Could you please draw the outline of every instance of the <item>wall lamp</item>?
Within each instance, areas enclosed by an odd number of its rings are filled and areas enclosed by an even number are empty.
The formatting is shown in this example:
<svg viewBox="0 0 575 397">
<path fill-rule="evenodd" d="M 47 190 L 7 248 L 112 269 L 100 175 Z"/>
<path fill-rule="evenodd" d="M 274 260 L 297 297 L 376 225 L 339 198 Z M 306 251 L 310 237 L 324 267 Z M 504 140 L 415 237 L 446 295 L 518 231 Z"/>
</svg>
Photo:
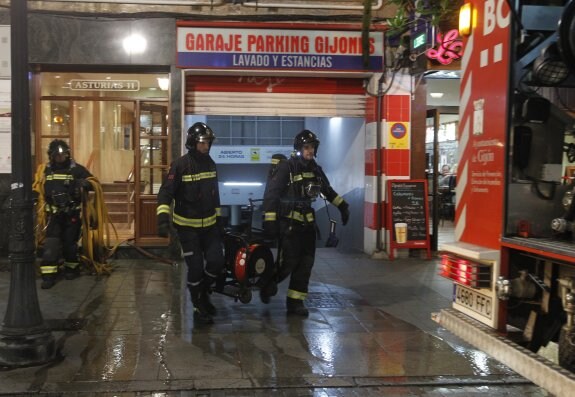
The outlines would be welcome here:
<svg viewBox="0 0 575 397">
<path fill-rule="evenodd" d="M 464 3 L 460 8 L 459 12 L 459 16 L 458 31 L 461 36 L 468 36 L 471 34 L 474 23 L 474 18 L 472 4 L 470 3 Z"/>
</svg>

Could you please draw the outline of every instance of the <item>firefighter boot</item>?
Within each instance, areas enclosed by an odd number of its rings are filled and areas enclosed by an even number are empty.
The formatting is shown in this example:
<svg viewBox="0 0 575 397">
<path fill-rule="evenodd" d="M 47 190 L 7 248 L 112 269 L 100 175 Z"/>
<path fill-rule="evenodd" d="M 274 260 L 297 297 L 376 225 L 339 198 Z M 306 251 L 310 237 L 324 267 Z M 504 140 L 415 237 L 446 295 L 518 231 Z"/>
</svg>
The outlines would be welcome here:
<svg viewBox="0 0 575 397">
<path fill-rule="evenodd" d="M 210 297 L 212 290 L 211 286 L 216 282 L 210 277 L 206 277 L 202 285 L 201 300 L 207 313 L 211 316 L 215 316 L 217 314 L 217 310 L 215 306 L 211 303 Z"/>
<path fill-rule="evenodd" d="M 195 325 L 208 325 L 214 323 L 213 319 L 208 310 L 202 298 L 203 288 L 201 284 L 197 286 L 190 286 L 189 289 L 191 296 L 192 303 L 194 307 L 193 317 Z"/>
<path fill-rule="evenodd" d="M 77 266 L 69 266 L 66 264 L 64 264 L 64 278 L 67 280 L 73 280 L 79 277 L 80 275 L 80 269 L 79 264 L 74 264 Z"/>
<path fill-rule="evenodd" d="M 46 275 L 42 275 L 42 278 L 41 289 L 48 289 L 52 288 L 55 284 L 56 280 L 56 275 L 54 274 L 44 274 Z"/>
<path fill-rule="evenodd" d="M 290 314 L 306 317 L 310 314 L 308 310 L 305 306 L 303 300 L 290 298 L 288 297 L 286 301 L 287 315 L 292 315 Z"/>
</svg>

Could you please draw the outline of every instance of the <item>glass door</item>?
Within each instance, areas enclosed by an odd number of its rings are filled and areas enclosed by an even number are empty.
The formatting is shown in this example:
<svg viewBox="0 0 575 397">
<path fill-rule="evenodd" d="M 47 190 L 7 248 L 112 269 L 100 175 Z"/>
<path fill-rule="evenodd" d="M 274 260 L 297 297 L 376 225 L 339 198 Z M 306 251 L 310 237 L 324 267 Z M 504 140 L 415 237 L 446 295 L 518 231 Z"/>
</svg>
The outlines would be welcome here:
<svg viewBox="0 0 575 397">
<path fill-rule="evenodd" d="M 55 139 L 62 139 L 68 143 L 74 160 L 88 169 L 100 182 L 102 186 L 103 196 L 110 218 L 118 234 L 109 237 L 115 242 L 125 240 L 134 237 L 134 182 L 133 178 L 134 164 L 134 155 L 135 101 L 69 99 L 70 100 L 44 99 L 40 101 L 40 116 L 38 126 L 39 144 L 36 148 L 37 164 L 48 163 L 47 149 L 50 142 Z"/>
<path fill-rule="evenodd" d="M 156 208 L 157 204 L 157 194 L 161 186 L 164 176 L 168 171 L 170 162 L 169 157 L 168 107 L 166 102 L 139 102 L 138 132 L 136 142 L 136 195 L 136 216 L 138 225 L 135 236 L 137 245 L 153 245 L 166 240 L 157 236 Z"/>
</svg>

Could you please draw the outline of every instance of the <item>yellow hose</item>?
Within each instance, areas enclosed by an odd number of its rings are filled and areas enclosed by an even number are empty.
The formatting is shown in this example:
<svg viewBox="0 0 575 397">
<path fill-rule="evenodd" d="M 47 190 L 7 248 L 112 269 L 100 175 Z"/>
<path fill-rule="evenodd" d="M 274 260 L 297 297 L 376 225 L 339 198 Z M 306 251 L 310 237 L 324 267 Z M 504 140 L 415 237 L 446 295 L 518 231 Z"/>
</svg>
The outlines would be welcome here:
<svg viewBox="0 0 575 397">
<path fill-rule="evenodd" d="M 109 216 L 107 208 L 105 204 L 103 191 L 101 185 L 96 177 L 90 177 L 86 179 L 92 186 L 93 196 L 85 191 L 82 196 L 82 242 L 83 254 L 81 258 L 83 262 L 92 267 L 98 276 L 103 273 L 108 274 L 112 272 L 112 266 L 106 262 L 114 251 L 110 246 L 111 229 L 117 238 L 117 232 Z"/>
<path fill-rule="evenodd" d="M 45 205 L 44 188 L 45 178 L 44 174 L 46 166 L 46 164 L 40 164 L 37 169 L 35 174 L 35 178 L 32 186 L 32 190 L 37 193 L 36 206 L 36 226 L 35 235 L 36 247 L 37 247 L 43 244 L 45 237 L 45 232 L 47 221 L 47 217 L 45 209 Z"/>
</svg>

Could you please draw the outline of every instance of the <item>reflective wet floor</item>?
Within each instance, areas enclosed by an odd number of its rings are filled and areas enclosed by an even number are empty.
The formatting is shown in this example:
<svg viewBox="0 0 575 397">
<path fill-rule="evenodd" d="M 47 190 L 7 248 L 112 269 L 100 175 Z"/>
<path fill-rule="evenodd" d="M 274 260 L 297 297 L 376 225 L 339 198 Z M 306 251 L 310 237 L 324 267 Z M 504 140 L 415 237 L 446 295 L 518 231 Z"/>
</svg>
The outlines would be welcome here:
<svg viewBox="0 0 575 397">
<path fill-rule="evenodd" d="M 183 282 L 186 269 L 180 264 L 167 265 L 158 261 L 125 259 L 112 261 L 115 268 L 111 275 L 100 279 L 87 274 L 75 280 L 61 280 L 50 290 L 38 290 L 42 314 L 56 340 L 59 356 L 54 362 L 37 367 L 0 370 L 0 395 L 20 395 L 46 393 L 52 396 L 294 396 L 471 396 L 475 395 L 510 396 L 549 396 L 551 395 L 488 356 L 461 341 L 432 320 L 432 313 L 450 306 L 452 284 L 438 276 L 438 262 L 409 257 L 392 261 L 371 259 L 363 254 L 345 254 L 332 249 L 319 249 L 307 303 L 311 313 L 308 319 L 285 315 L 285 284 L 267 306 L 258 301 L 257 291 L 250 303 L 244 304 L 224 295 L 212 294 L 212 300 L 218 309 L 215 325 L 194 327 L 191 304 Z M 10 272 L 0 272 L 0 315 L 5 314 Z"/>
</svg>

